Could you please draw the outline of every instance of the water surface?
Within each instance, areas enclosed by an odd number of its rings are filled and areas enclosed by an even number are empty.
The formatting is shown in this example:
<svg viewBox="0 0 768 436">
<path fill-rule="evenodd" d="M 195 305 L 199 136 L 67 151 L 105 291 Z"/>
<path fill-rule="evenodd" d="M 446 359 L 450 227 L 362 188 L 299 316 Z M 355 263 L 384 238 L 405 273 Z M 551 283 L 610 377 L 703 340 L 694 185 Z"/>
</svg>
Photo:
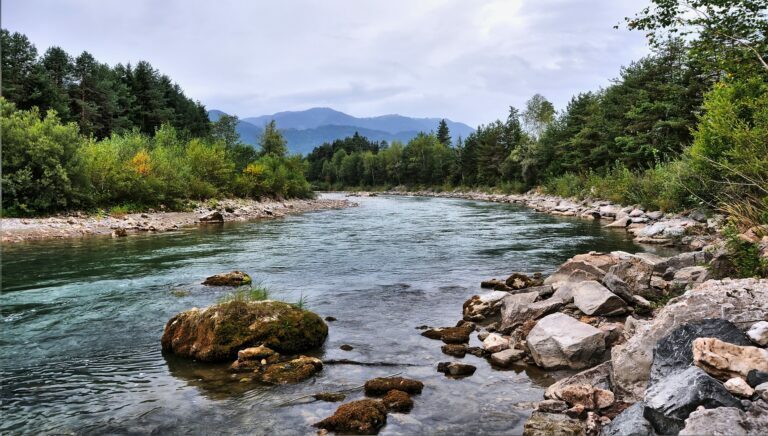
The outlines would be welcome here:
<svg viewBox="0 0 768 436">
<path fill-rule="evenodd" d="M 48 241 L 2 247 L 2 341 L 0 347 L 2 374 L 1 433 L 153 433 L 314 434 L 311 424 L 332 413 L 339 404 L 316 402 L 278 406 L 287 400 L 312 393 L 358 386 L 370 378 L 400 372 L 427 384 L 410 415 L 392 414 L 381 434 L 519 434 L 528 412 L 511 407 L 515 402 L 539 400 L 550 376 L 526 369 L 497 370 L 473 355 L 462 359 L 479 367 L 474 376 L 459 380 L 448 379 L 434 370 L 437 362 L 453 359 L 440 353 L 440 342 L 421 337 L 417 325 L 453 325 L 461 316 L 461 303 L 479 291 L 479 281 L 517 271 L 548 273 L 568 257 L 591 250 L 641 251 L 620 231 L 601 229 L 599 223 L 571 218 L 558 218 L 510 205 L 451 199 L 408 197 L 360 198 L 361 207 L 310 213 L 278 220 L 243 223 L 116 239 L 95 237 L 76 240 Z M 339 319 L 331 324 L 328 342 L 317 354 L 320 358 L 405 363 L 413 366 L 387 367 L 328 365 L 317 378 L 293 386 L 263 386 L 232 381 L 224 365 L 202 364 L 162 355 L 159 341 L 165 322 L 178 311 L 212 304 L 226 292 L 198 285 L 205 276 L 236 269 L 246 271 L 273 291 L 274 298 L 294 302 L 303 297 L 312 311 Z M 341 344 L 353 345 L 351 353 L 338 349 Z M 348 399 L 362 398 L 359 390 Z"/>
</svg>

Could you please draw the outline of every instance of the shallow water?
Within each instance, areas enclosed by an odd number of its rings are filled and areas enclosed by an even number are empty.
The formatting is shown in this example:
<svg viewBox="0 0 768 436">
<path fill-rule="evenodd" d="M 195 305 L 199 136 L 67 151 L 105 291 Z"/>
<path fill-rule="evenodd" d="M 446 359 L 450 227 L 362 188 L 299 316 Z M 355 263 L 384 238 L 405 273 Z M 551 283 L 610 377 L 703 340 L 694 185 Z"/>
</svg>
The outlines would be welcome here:
<svg viewBox="0 0 768 436">
<path fill-rule="evenodd" d="M 359 198 L 360 207 L 310 213 L 278 220 L 229 224 L 155 235 L 52 241 L 2 247 L 2 341 L 0 347 L 2 386 L 0 433 L 152 433 L 314 434 L 311 424 L 332 413 L 339 404 L 316 402 L 278 406 L 287 400 L 312 393 L 358 386 L 373 377 L 397 373 L 424 381 L 426 387 L 410 415 L 392 414 L 381 434 L 519 434 L 529 412 L 512 407 L 515 402 L 539 400 L 551 377 L 543 372 L 522 369 L 495 370 L 481 359 L 469 355 L 462 360 L 479 368 L 473 376 L 459 380 L 445 378 L 434 369 L 438 361 L 453 360 L 440 352 L 441 342 L 421 337 L 417 325 L 454 325 L 461 316 L 461 303 L 479 291 L 479 281 L 519 271 L 548 273 L 568 257 L 591 250 L 641 251 L 620 231 L 601 229 L 599 223 L 571 218 L 558 218 L 510 205 L 450 199 L 402 197 Z M 311 311 L 336 317 L 319 358 L 402 363 L 412 366 L 382 367 L 327 365 L 316 379 L 290 386 L 262 386 L 231 381 L 224 365 L 202 364 L 162 355 L 159 340 L 165 323 L 175 312 L 216 302 L 226 291 L 198 285 L 205 276 L 236 269 L 246 271 L 273 291 L 274 298 L 293 302 L 304 296 Z M 341 344 L 353 345 L 351 353 L 338 349 Z M 359 399 L 363 393 L 355 390 L 347 399 Z M 177 289 L 189 290 L 188 295 L 178 296 Z"/>
</svg>

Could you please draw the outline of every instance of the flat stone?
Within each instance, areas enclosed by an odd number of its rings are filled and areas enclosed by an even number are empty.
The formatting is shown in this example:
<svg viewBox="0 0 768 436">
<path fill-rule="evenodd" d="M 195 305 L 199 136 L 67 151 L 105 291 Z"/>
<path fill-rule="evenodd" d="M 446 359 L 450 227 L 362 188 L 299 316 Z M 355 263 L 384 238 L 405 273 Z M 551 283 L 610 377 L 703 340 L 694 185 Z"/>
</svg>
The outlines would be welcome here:
<svg viewBox="0 0 768 436">
<path fill-rule="evenodd" d="M 527 336 L 527 345 L 536 364 L 544 368 L 561 368 L 565 367 L 579 369 L 589 366 L 599 360 L 605 349 L 605 340 L 602 331 L 596 328 L 560 313 L 554 313 L 547 316 L 538 321 L 536 325 Z"/>
<path fill-rule="evenodd" d="M 740 346 L 714 338 L 699 338 L 693 341 L 693 360 L 694 364 L 713 376 L 722 380 L 727 380 L 734 377 L 746 378 L 752 370 L 768 372 L 768 350 L 752 346 Z"/>
<path fill-rule="evenodd" d="M 521 350 L 510 348 L 499 352 L 493 353 L 490 357 L 491 362 L 495 365 L 501 367 L 508 367 L 515 362 L 521 360 L 525 356 L 525 352 Z"/>
<path fill-rule="evenodd" d="M 626 313 L 627 307 L 625 301 L 610 291 L 605 287 L 596 281 L 585 281 L 578 284 L 573 290 L 574 304 L 583 312 L 588 315 L 593 315 L 614 316 Z"/>
<path fill-rule="evenodd" d="M 727 391 L 723 385 L 700 369 L 695 367 L 691 367 L 684 371 L 674 373 L 649 387 L 646 393 L 644 415 L 653 426 L 656 432 L 663 434 L 677 434 L 684 426 L 684 420 L 695 410 L 700 406 L 707 408 L 726 407 L 738 407 L 741 403 Z"/>
</svg>

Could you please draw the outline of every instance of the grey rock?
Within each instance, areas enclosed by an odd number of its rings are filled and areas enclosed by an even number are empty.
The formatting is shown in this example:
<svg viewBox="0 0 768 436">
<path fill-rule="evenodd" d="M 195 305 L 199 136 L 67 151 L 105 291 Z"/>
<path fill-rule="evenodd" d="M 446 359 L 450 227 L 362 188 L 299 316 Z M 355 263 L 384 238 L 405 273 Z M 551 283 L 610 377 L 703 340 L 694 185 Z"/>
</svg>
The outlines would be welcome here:
<svg viewBox="0 0 768 436">
<path fill-rule="evenodd" d="M 624 216 L 624 217 L 616 219 L 616 220 L 604 226 L 604 227 L 611 228 L 626 228 L 632 220 L 627 216 Z"/>
<path fill-rule="evenodd" d="M 551 298 L 556 299 L 560 299 L 566 304 L 573 303 L 573 290 L 579 282 L 560 282 Z"/>
<path fill-rule="evenodd" d="M 644 416 L 653 426 L 656 432 L 663 434 L 678 434 L 684 426 L 685 419 L 700 406 L 710 409 L 720 407 L 736 407 L 740 406 L 740 401 L 730 394 L 720 382 L 713 378 L 697 367 L 691 367 L 683 371 L 674 373 L 649 387 L 645 396 L 645 403 Z"/>
<path fill-rule="evenodd" d="M 524 357 L 525 353 L 523 350 L 514 349 L 510 348 L 496 353 L 493 353 L 490 357 L 491 362 L 495 365 L 501 367 L 508 367 L 515 362 L 520 360 Z"/>
<path fill-rule="evenodd" d="M 534 302 L 540 295 L 536 292 L 527 293 L 507 296 L 502 300 L 501 319 L 501 324 L 499 330 L 503 332 L 509 332 L 529 320 L 533 319 L 537 319 L 547 314 L 555 311 L 563 305 L 563 300 L 551 298 L 544 301 Z"/>
<path fill-rule="evenodd" d="M 705 213 L 703 211 L 699 210 L 695 210 L 690 213 L 689 213 L 688 217 L 693 220 L 698 222 L 705 223 L 707 222 L 707 218 Z"/>
<path fill-rule="evenodd" d="M 605 350 L 605 341 L 603 332 L 596 328 L 561 313 L 554 313 L 547 316 L 538 321 L 527 337 L 527 345 L 536 364 L 544 368 L 568 368 L 579 369 L 584 368 L 598 361 Z"/>
<path fill-rule="evenodd" d="M 653 348 L 660 339 L 679 326 L 690 322 L 708 318 L 721 318 L 726 319 L 738 325 L 749 325 L 756 319 L 761 319 L 768 310 L 768 280 L 741 279 L 737 280 L 709 281 L 698 285 L 681 296 L 669 302 L 650 323 L 635 323 L 635 327 L 626 331 L 635 333 L 625 343 L 612 347 L 611 358 L 614 371 L 614 391 L 622 399 L 630 402 L 641 400 L 646 388 L 653 359 Z"/>
<path fill-rule="evenodd" d="M 656 433 L 650 423 L 644 418 L 643 414 L 645 405 L 642 401 L 634 404 L 615 417 L 610 424 L 604 427 L 601 431 L 601 436 L 656 436 Z"/>
<path fill-rule="evenodd" d="M 700 266 L 705 264 L 712 260 L 712 254 L 707 251 L 696 251 L 692 252 L 682 253 L 667 259 L 659 263 L 655 267 L 654 272 L 661 273 L 671 269 L 674 271 L 687 267 Z"/>
<path fill-rule="evenodd" d="M 754 407 L 746 412 L 733 407 L 719 407 L 712 409 L 705 409 L 692 412 L 685 422 L 685 426 L 679 434 L 685 436 L 698 436 L 702 435 L 723 436 L 755 436 L 768 434 L 768 411 L 760 407 Z"/>
<path fill-rule="evenodd" d="M 746 381 L 751 387 L 755 387 L 762 384 L 768 383 L 768 372 L 760 371 L 754 369 L 749 371 L 747 375 Z"/>
<path fill-rule="evenodd" d="M 633 303 L 633 299 L 634 295 L 630 291 L 628 285 L 620 278 L 616 274 L 609 272 L 604 277 L 602 282 L 605 287 L 628 303 Z"/>
<path fill-rule="evenodd" d="M 596 281 L 585 281 L 578 284 L 573 290 L 574 304 L 583 312 L 588 315 L 614 316 L 626 313 L 627 307 L 625 301 Z"/>
<path fill-rule="evenodd" d="M 612 369 L 610 361 L 601 364 L 560 380 L 549 386 L 546 390 L 544 396 L 549 399 L 560 399 L 559 393 L 565 386 L 572 385 L 588 385 L 605 390 L 611 390 L 611 385 L 610 381 Z"/>
<path fill-rule="evenodd" d="M 715 338 L 738 345 L 750 345 L 748 338 L 738 327 L 729 321 L 722 319 L 704 319 L 686 324 L 676 328 L 666 336 L 659 340 L 654 349 L 654 356 L 649 378 L 649 386 L 653 386 L 657 382 L 675 372 L 679 372 L 688 369 L 693 363 L 693 357 L 692 344 L 695 339 L 703 337 L 710 337 Z"/>
<path fill-rule="evenodd" d="M 649 218 L 653 220 L 657 220 L 663 217 L 663 213 L 660 211 L 653 211 L 651 212 L 647 212 L 646 215 Z"/>
<path fill-rule="evenodd" d="M 655 265 L 642 257 L 638 256 L 633 256 L 628 259 L 622 261 L 610 268 L 607 273 L 622 281 L 626 286 L 626 293 L 646 297 L 652 294 L 650 281 L 652 277 Z"/>
</svg>

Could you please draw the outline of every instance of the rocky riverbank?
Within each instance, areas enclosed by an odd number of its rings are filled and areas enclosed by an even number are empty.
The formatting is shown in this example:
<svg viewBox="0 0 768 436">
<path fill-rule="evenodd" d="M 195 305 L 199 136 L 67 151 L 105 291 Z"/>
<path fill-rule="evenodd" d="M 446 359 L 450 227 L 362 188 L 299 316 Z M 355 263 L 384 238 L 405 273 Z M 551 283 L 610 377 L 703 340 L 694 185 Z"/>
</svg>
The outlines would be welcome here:
<svg viewBox="0 0 768 436">
<path fill-rule="evenodd" d="M 469 353 L 487 358 L 490 365 L 499 368 L 533 365 L 546 370 L 580 370 L 548 387 L 542 401 L 514 406 L 533 411 L 525 427 L 525 435 L 588 435 L 725 434 L 756 435 L 768 432 L 768 280 L 718 278 L 725 255 L 714 245 L 697 252 L 688 252 L 667 258 L 646 253 L 592 252 L 571 258 L 549 277 L 516 273 L 503 280 L 490 279 L 481 284 L 494 290 L 472 297 L 464 303 L 461 321 L 455 327 L 428 329 L 422 335 L 444 341 L 443 352 L 458 359 Z M 483 346 L 476 349 L 465 345 L 475 331 Z M 438 370 L 462 366 L 461 361 L 439 363 Z"/>
<path fill-rule="evenodd" d="M 116 215 L 90 215 L 79 213 L 43 218 L 1 218 L 2 243 L 14 243 L 34 240 L 81 237 L 91 235 L 111 235 L 115 237 L 125 236 L 131 233 L 175 231 L 185 227 L 229 222 L 279 218 L 288 215 L 320 210 L 345 208 L 356 204 L 347 200 L 325 199 L 319 198 L 307 200 L 298 199 L 279 201 L 258 201 L 246 199 L 225 199 L 212 204 L 198 203 L 192 211 L 176 212 L 150 210 L 146 212 Z"/>
<path fill-rule="evenodd" d="M 464 199 L 502 203 L 518 204 L 547 214 L 602 221 L 607 228 L 623 229 L 632 234 L 636 243 L 676 246 L 689 250 L 700 250 L 718 239 L 717 233 L 724 223 L 724 217 L 720 215 L 710 215 L 700 210 L 692 210 L 681 213 L 664 213 L 660 211 L 645 210 L 639 206 L 628 206 L 615 204 L 609 201 L 588 199 L 583 200 L 567 199 L 555 196 L 542 194 L 532 191 L 522 194 L 490 194 L 479 192 L 468 192 L 452 191 L 444 192 L 422 191 L 404 191 L 394 190 L 381 193 L 384 195 L 405 195 Z M 744 236 L 752 242 L 761 242 L 764 251 L 768 252 L 768 235 L 763 235 L 758 231 L 746 232 Z M 763 233 L 768 233 L 768 229 L 763 229 Z M 356 195 L 367 195 L 360 193 Z"/>
</svg>

